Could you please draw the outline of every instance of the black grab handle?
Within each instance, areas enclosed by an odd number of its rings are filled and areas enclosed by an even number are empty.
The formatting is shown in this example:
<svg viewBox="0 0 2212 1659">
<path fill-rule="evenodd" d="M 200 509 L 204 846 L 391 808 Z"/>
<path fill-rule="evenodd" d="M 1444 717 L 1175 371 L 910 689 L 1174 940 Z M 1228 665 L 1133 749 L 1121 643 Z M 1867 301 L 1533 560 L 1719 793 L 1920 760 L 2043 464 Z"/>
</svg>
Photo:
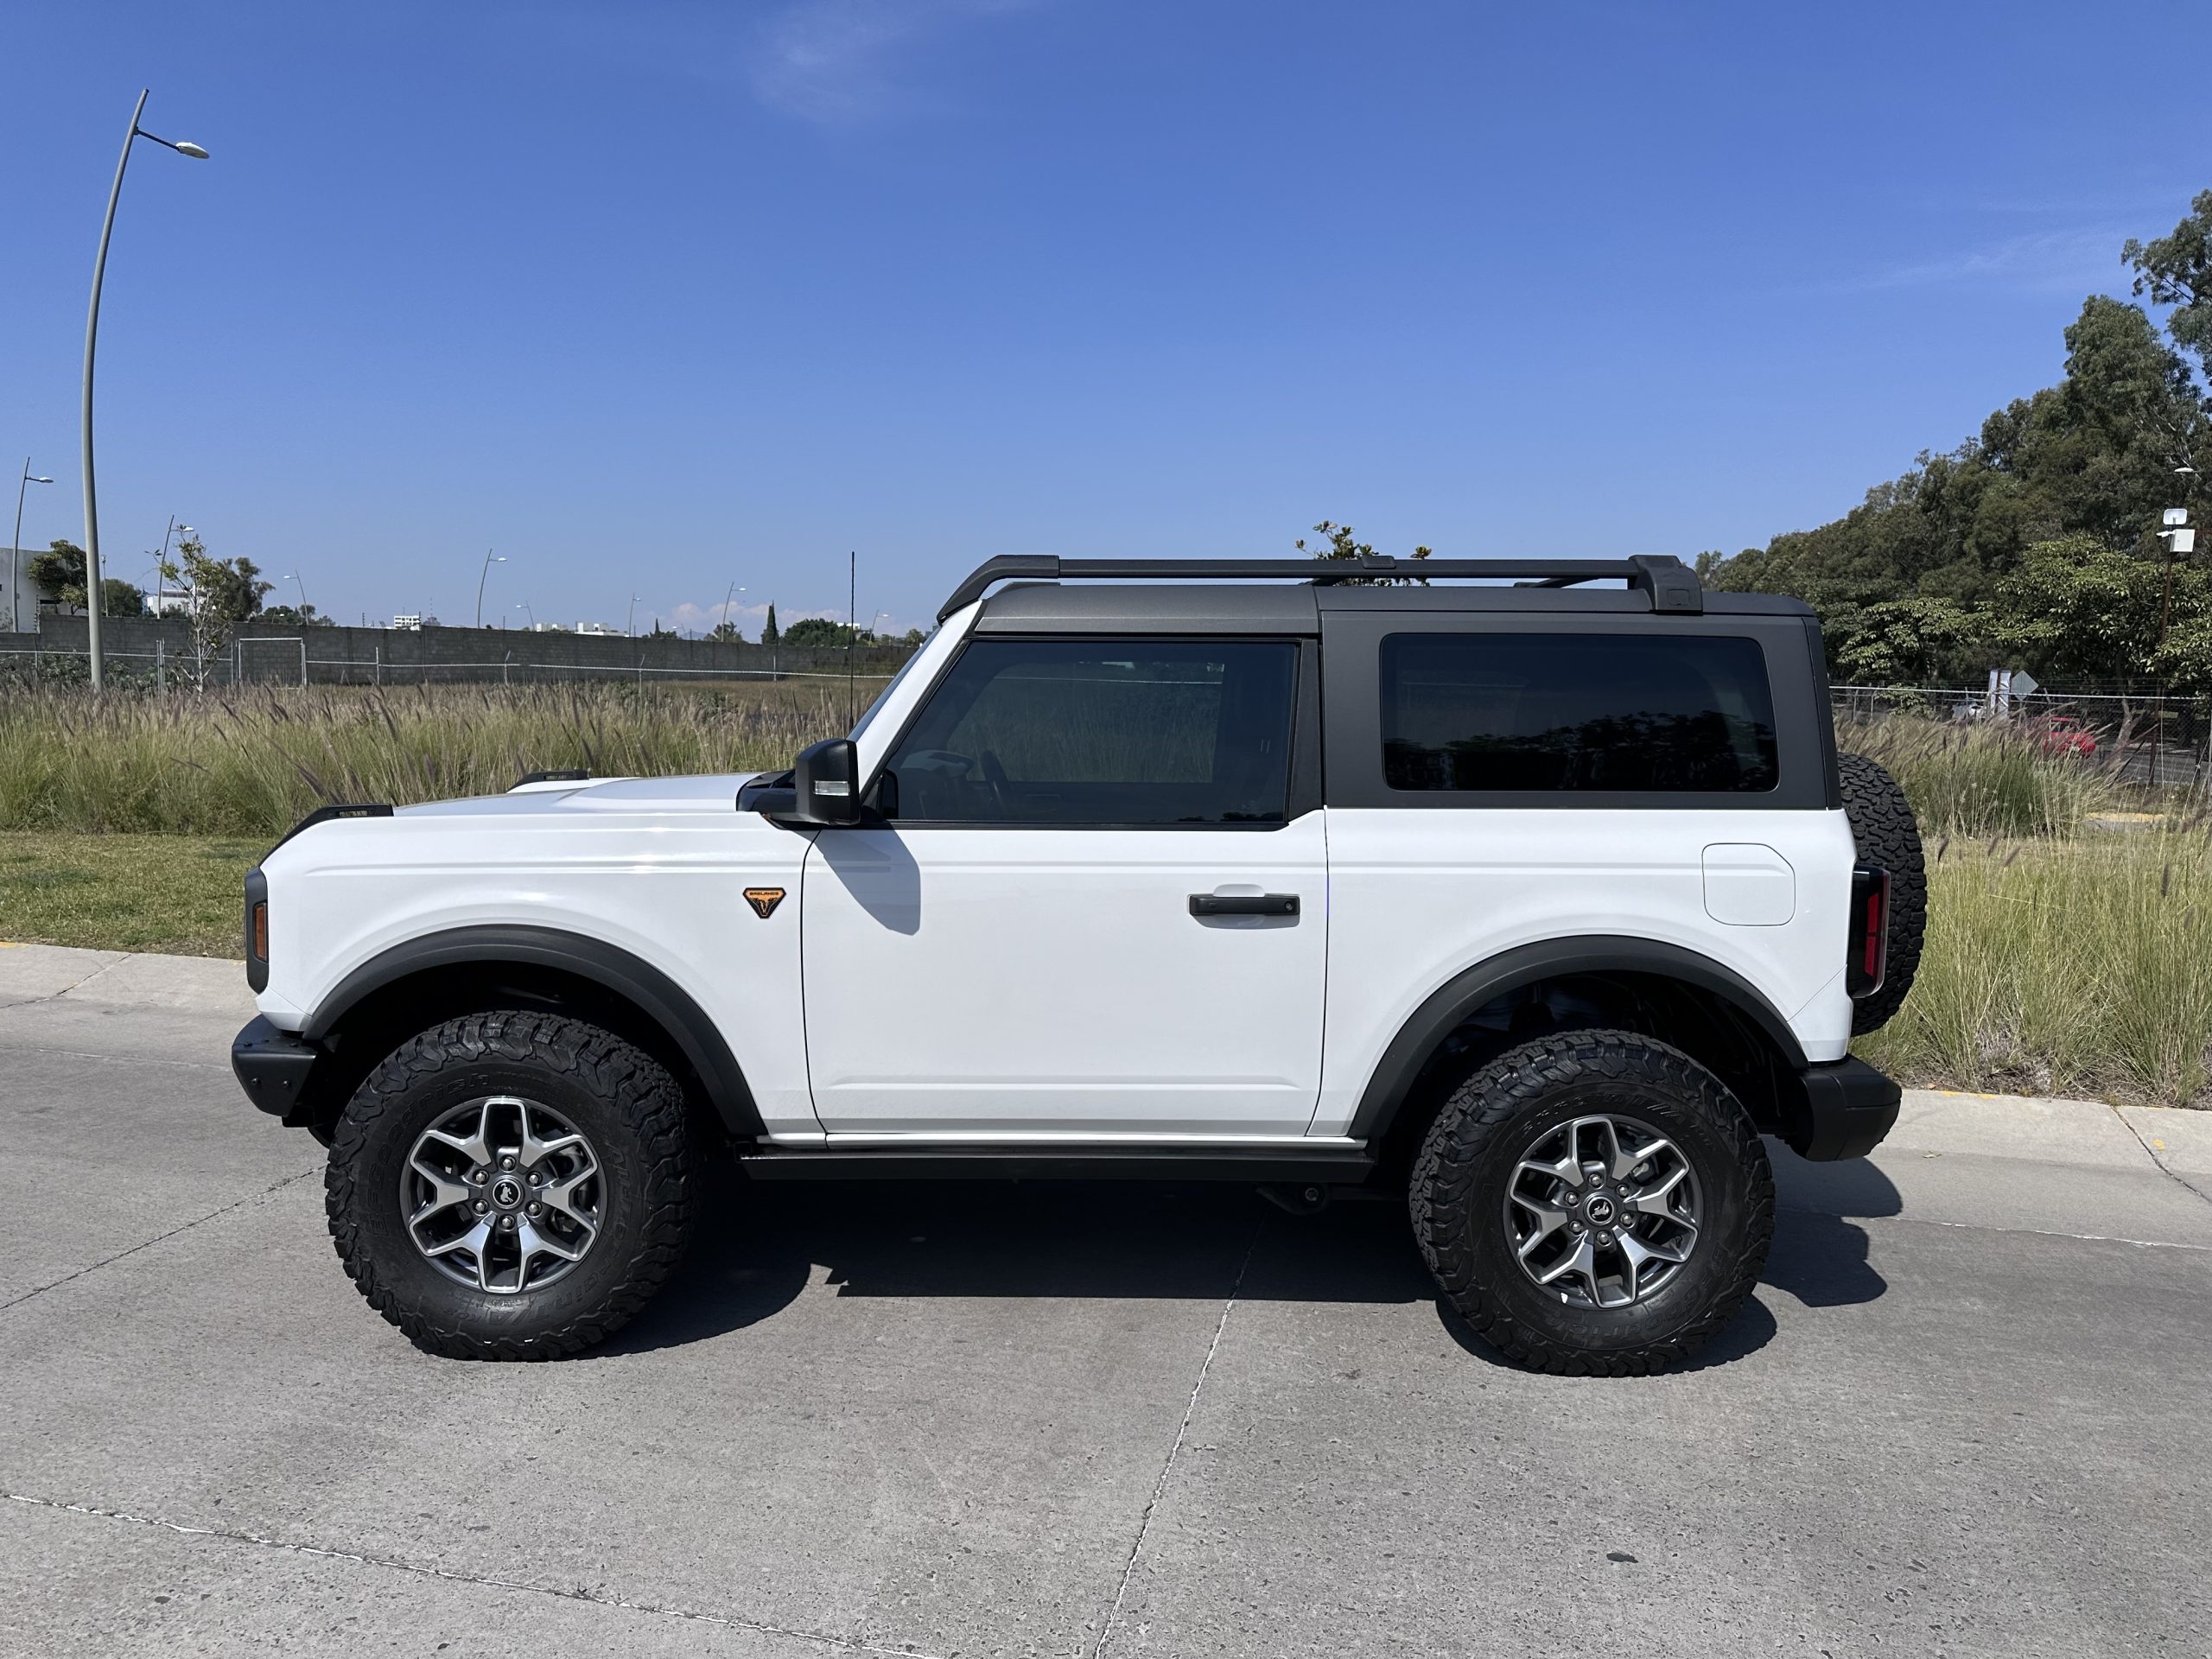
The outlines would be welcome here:
<svg viewBox="0 0 2212 1659">
<path fill-rule="evenodd" d="M 1244 915 L 1296 917 L 1300 912 L 1299 894 L 1229 895 L 1199 893 L 1189 895 L 1189 912 L 1195 917 Z"/>
</svg>

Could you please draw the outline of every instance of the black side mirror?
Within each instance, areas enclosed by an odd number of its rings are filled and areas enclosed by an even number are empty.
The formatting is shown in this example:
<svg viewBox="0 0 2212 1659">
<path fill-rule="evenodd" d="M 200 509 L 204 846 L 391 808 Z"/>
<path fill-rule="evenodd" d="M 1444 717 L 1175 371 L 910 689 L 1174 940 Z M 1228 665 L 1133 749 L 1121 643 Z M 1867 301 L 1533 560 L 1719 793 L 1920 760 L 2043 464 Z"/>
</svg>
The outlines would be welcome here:
<svg viewBox="0 0 2212 1659">
<path fill-rule="evenodd" d="M 856 745 L 848 737 L 821 741 L 804 748 L 796 759 L 792 779 L 796 821 L 825 826 L 858 823 L 861 815 Z"/>
</svg>

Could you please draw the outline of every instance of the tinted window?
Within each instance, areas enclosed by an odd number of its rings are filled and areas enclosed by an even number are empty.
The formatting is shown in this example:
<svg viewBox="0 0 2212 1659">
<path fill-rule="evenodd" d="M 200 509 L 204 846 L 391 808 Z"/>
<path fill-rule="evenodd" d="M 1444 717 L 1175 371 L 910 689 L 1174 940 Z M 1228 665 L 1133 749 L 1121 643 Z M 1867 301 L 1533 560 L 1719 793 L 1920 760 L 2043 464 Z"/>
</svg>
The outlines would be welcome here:
<svg viewBox="0 0 2212 1659">
<path fill-rule="evenodd" d="M 1630 791 L 1739 792 L 1771 790 L 1778 780 L 1774 716 L 1763 653 L 1752 639 L 1718 636 L 1503 633 L 1403 633 L 1386 636 L 1380 649 L 1385 779 L 1393 789 L 1415 791 Z"/>
<path fill-rule="evenodd" d="M 1097 825 L 1282 822 L 1286 810 L 1296 646 L 1286 642 L 980 640 L 970 644 L 935 690 L 888 762 L 895 781 L 894 815 L 902 821 Z"/>
</svg>

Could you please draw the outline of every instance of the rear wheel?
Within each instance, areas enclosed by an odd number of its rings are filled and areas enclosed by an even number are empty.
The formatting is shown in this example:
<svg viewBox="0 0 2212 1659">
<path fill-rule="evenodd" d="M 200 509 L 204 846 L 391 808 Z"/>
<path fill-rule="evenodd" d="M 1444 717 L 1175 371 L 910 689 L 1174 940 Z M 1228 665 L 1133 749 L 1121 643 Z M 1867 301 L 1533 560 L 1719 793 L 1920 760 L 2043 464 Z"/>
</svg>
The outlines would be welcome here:
<svg viewBox="0 0 2212 1659">
<path fill-rule="evenodd" d="M 1540 1370 L 1568 1374 L 1639 1374 L 1684 1359 L 1730 1319 L 1755 1284 L 1772 1236 L 1773 1189 L 1766 1155 L 1746 1113 L 1719 1078 L 1678 1051 L 1637 1033 L 1590 1030 L 1537 1039 L 1476 1071 L 1449 1098 L 1429 1129 L 1413 1173 L 1410 1202 L 1418 1243 L 1445 1297 L 1477 1332 L 1511 1357 Z"/>
<path fill-rule="evenodd" d="M 326 1173 L 326 1209 L 340 1260 L 369 1303 L 424 1350 L 454 1357 L 541 1358 L 576 1352 L 612 1335 L 651 1297 L 678 1259 L 690 1220 L 690 1165 L 682 1090 L 664 1067 L 629 1043 L 589 1025 L 538 1014 L 502 1011 L 449 1021 L 412 1039 L 376 1067 L 340 1116 Z"/>
</svg>

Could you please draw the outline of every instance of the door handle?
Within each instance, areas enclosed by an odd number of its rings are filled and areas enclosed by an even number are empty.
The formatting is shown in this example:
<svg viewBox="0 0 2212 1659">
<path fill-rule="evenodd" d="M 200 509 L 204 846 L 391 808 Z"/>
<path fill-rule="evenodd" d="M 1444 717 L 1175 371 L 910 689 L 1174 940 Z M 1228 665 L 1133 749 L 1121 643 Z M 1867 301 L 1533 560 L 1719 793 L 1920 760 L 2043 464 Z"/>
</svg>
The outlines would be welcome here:
<svg viewBox="0 0 2212 1659">
<path fill-rule="evenodd" d="M 1233 894 L 1193 893 L 1189 898 L 1189 912 L 1194 917 L 1242 915 L 1297 917 L 1300 913 L 1300 897 L 1296 894 Z"/>
</svg>

